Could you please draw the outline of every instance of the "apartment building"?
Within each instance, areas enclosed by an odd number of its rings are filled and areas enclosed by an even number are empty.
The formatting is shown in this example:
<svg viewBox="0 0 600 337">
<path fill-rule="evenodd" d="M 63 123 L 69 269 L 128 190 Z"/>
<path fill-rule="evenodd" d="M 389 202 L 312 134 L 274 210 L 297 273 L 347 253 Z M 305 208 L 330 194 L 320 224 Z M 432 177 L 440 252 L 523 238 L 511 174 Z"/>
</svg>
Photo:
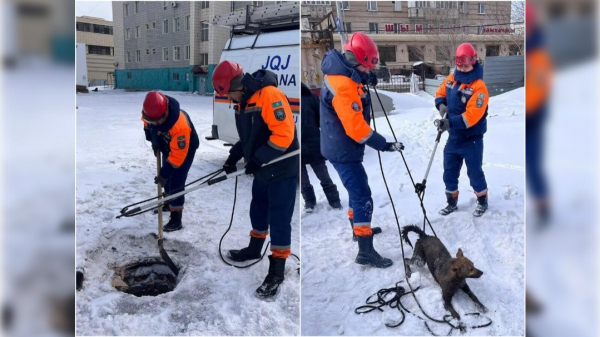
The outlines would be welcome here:
<svg viewBox="0 0 600 337">
<path fill-rule="evenodd" d="M 303 1 L 302 5 L 312 9 L 304 12 L 311 22 L 318 21 L 318 16 L 330 10 L 336 18 L 337 3 L 342 3 L 343 23 L 343 31 L 350 33 L 359 31 L 369 34 L 379 47 L 380 59 L 388 68 L 398 68 L 409 67 L 416 62 L 421 61 L 437 66 L 451 66 L 453 51 L 461 42 L 471 42 L 477 50 L 480 60 L 484 63 L 487 56 L 521 55 L 524 49 L 524 36 L 519 28 L 519 18 L 510 2 L 436 1 L 346 1 L 339 2 L 329 1 Z M 334 34 L 335 48 L 341 48 L 341 39 L 339 34 Z"/>
<path fill-rule="evenodd" d="M 116 66 L 115 75 L 117 88 L 173 90 L 182 91 L 197 91 L 201 93 L 213 92 L 210 77 L 214 68 L 219 61 L 222 50 L 230 35 L 230 28 L 215 26 L 210 22 L 215 15 L 230 12 L 232 8 L 232 2 L 193 1 L 121 1 L 112 3 L 115 41 L 114 61 Z"/>
<path fill-rule="evenodd" d="M 90 86 L 113 85 L 114 63 L 114 51 L 113 28 L 112 22 L 103 19 L 86 16 L 76 17 L 76 39 L 77 43 L 84 43 L 86 46 L 86 56 L 88 80 Z"/>
</svg>

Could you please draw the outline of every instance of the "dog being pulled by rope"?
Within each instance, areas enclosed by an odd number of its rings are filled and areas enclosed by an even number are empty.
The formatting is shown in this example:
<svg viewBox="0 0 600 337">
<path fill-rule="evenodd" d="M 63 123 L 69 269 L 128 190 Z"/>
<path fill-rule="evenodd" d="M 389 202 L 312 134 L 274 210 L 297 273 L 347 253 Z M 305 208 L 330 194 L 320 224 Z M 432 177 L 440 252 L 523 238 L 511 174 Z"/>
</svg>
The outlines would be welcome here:
<svg viewBox="0 0 600 337">
<path fill-rule="evenodd" d="M 483 272 L 474 267 L 474 263 L 464 256 L 462 250 L 458 249 L 457 256 L 453 258 L 441 241 L 437 237 L 428 235 L 417 226 L 412 225 L 403 227 L 402 232 L 402 237 L 409 246 L 413 247 L 408 237 L 408 232 L 414 232 L 420 235 L 413 249 L 413 255 L 411 259 L 405 258 L 406 274 L 409 279 L 411 275 L 410 265 L 421 267 L 427 264 L 429 270 L 436 281 L 442 289 L 442 295 L 445 309 L 449 311 L 454 318 L 460 319 L 460 315 L 456 311 L 451 304 L 451 300 L 454 295 L 459 289 L 463 290 L 476 305 L 477 309 L 482 312 L 487 312 L 487 308 L 483 305 L 471 290 L 466 282 L 466 278 L 478 278 L 482 276 Z"/>
</svg>

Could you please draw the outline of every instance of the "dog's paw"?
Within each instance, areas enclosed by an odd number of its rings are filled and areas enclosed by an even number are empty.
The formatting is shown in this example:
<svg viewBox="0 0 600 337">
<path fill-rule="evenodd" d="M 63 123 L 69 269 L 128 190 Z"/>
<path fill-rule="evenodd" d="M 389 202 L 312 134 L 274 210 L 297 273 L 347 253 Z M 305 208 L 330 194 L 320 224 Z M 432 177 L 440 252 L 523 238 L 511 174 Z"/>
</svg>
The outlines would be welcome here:
<svg viewBox="0 0 600 337">
<path fill-rule="evenodd" d="M 487 313 L 488 311 L 488 309 L 482 304 L 476 304 L 476 306 L 479 311 L 483 313 Z"/>
<path fill-rule="evenodd" d="M 458 320 L 460 320 L 460 315 L 455 311 L 453 312 L 451 312 L 452 317 Z"/>
</svg>

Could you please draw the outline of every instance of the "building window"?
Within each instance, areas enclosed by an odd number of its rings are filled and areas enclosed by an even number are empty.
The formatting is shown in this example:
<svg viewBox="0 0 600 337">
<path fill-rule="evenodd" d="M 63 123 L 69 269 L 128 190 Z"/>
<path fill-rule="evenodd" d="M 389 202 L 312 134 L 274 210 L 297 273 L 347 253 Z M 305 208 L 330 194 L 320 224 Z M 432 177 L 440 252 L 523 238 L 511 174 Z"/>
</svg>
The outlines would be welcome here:
<svg viewBox="0 0 600 337">
<path fill-rule="evenodd" d="M 168 6 L 168 1 L 163 1 L 163 10 L 166 10 Z"/>
<path fill-rule="evenodd" d="M 152 29 L 156 29 L 156 22 L 152 22 Z"/>
<path fill-rule="evenodd" d="M 127 51 L 126 63 L 127 61 L 128 63 L 131 62 L 131 52 L 129 51 Z"/>
<path fill-rule="evenodd" d="M 135 38 L 138 39 L 139 39 L 140 35 L 140 31 L 139 26 L 136 26 L 135 29 Z"/>
<path fill-rule="evenodd" d="M 180 19 L 179 17 L 173 19 L 174 23 L 174 32 L 179 32 L 181 30 Z"/>
<path fill-rule="evenodd" d="M 136 50 L 136 62 L 139 63 L 141 62 L 141 52 L 140 50 Z"/>
<path fill-rule="evenodd" d="M 184 56 L 184 60 L 189 60 L 190 58 L 190 45 L 186 45 L 185 47 Z"/>
<path fill-rule="evenodd" d="M 150 24 L 148 22 L 146 25 L 145 23 L 146 29 L 147 30 L 151 29 L 150 28 Z"/>
<path fill-rule="evenodd" d="M 188 16 L 185 16 L 184 24 L 185 26 L 185 30 L 188 31 L 190 30 L 190 15 L 186 15 Z"/>
<path fill-rule="evenodd" d="M 126 18 L 129 14 L 129 4 L 125 3 L 124 6 L 124 16 L 126 16 Z"/>
<path fill-rule="evenodd" d="M 208 53 L 201 53 L 200 56 L 200 65 L 208 65 Z"/>
<path fill-rule="evenodd" d="M 347 10 L 351 9 L 349 7 L 349 1 L 341 1 L 342 5 L 341 9 L 343 10 Z"/>
<path fill-rule="evenodd" d="M 202 28 L 201 33 L 201 41 L 209 41 L 209 24 L 205 22 L 202 22 L 201 25 Z"/>
<path fill-rule="evenodd" d="M 173 49 L 173 60 L 175 61 L 179 61 L 180 59 L 180 46 L 174 46 Z"/>
<path fill-rule="evenodd" d="M 150 49 L 146 49 L 146 55 L 150 55 Z"/>
<path fill-rule="evenodd" d="M 509 48 L 509 54 L 510 56 L 515 55 L 522 55 L 522 53 L 521 49 L 519 45 L 510 45 Z"/>
<path fill-rule="evenodd" d="M 173 80 L 175 81 L 179 81 L 179 73 L 173 73 Z"/>
<path fill-rule="evenodd" d="M 190 79 L 190 74 L 191 73 L 187 72 L 185 78 L 186 81 L 189 81 Z"/>
<path fill-rule="evenodd" d="M 331 1 L 304 1 L 303 4 L 308 5 L 331 5 Z"/>
<path fill-rule="evenodd" d="M 209 3 L 211 2 L 207 1 L 201 1 L 201 9 L 208 9 L 209 7 Z"/>
<path fill-rule="evenodd" d="M 436 56 L 436 61 L 449 61 L 453 59 L 453 56 L 448 46 L 441 45 L 437 45 L 435 46 Z"/>
<path fill-rule="evenodd" d="M 163 21 L 163 34 L 167 34 L 169 33 L 169 29 L 168 25 L 169 21 L 168 19 L 164 20 Z"/>
<path fill-rule="evenodd" d="M 409 62 L 423 61 L 424 47 L 425 46 L 407 46 L 408 54 L 409 58 Z"/>
<path fill-rule="evenodd" d="M 154 48 L 152 48 L 152 53 L 153 55 L 156 54 L 156 49 Z"/>
<path fill-rule="evenodd" d="M 369 23 L 369 33 L 372 34 L 378 34 L 378 23 Z"/>
<path fill-rule="evenodd" d="M 139 13 L 139 1 L 135 1 L 134 4 L 134 13 L 137 13 L 135 14 Z"/>
<path fill-rule="evenodd" d="M 402 2 L 400 1 L 394 1 L 394 11 L 402 11 Z"/>
<path fill-rule="evenodd" d="M 377 11 L 378 9 L 377 5 L 377 1 L 368 1 L 367 4 L 367 10 L 370 11 Z"/>
<path fill-rule="evenodd" d="M 386 64 L 389 62 L 396 62 L 396 47 L 394 46 L 378 46 L 379 58 L 381 64 Z"/>
<path fill-rule="evenodd" d="M 89 54 L 100 55 L 111 55 L 111 47 L 100 46 L 92 45 L 88 45 L 88 52 Z"/>
<path fill-rule="evenodd" d="M 168 48 L 166 47 L 164 47 L 163 50 L 162 60 L 164 61 L 168 61 Z"/>
<path fill-rule="evenodd" d="M 479 3 L 478 6 L 478 14 L 485 14 L 485 3 Z"/>
<path fill-rule="evenodd" d="M 346 33 L 350 33 L 352 32 L 351 23 L 352 22 L 345 22 L 345 29 Z"/>
<path fill-rule="evenodd" d="M 130 39 L 130 29 L 128 28 L 126 28 L 125 33 L 125 39 L 128 40 Z"/>
<path fill-rule="evenodd" d="M 469 2 L 460 2 L 459 7 L 460 14 L 461 13 L 465 14 L 469 13 Z"/>
<path fill-rule="evenodd" d="M 127 79 L 132 79 L 132 73 L 131 72 L 127 72 Z"/>
<path fill-rule="evenodd" d="M 489 56 L 499 56 L 500 54 L 500 46 L 496 45 L 488 45 L 490 46 L 486 46 L 486 57 Z"/>
</svg>

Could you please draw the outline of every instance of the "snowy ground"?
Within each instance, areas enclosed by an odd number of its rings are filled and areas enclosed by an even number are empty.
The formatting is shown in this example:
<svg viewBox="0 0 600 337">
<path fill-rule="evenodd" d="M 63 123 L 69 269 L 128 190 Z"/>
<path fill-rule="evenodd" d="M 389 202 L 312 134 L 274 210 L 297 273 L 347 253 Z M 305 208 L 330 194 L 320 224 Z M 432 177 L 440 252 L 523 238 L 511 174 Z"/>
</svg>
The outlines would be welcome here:
<svg viewBox="0 0 600 337">
<path fill-rule="evenodd" d="M 220 260 L 217 249 L 220 237 L 229 224 L 233 199 L 234 181 L 226 181 L 187 195 L 183 230 L 165 234 L 165 248 L 172 259 L 183 268 L 175 291 L 155 297 L 136 297 L 116 291 L 109 283 L 113 273 L 111 265 L 121 265 L 147 257 L 158 257 L 157 241 L 151 235 L 157 231 L 157 216 L 149 213 L 130 218 L 114 219 L 120 209 L 127 204 L 154 196 L 157 191 L 153 181 L 156 172 L 156 162 L 149 144 L 145 140 L 140 117 L 141 105 L 146 92 L 126 92 L 119 89 L 77 94 L 77 200 L 76 266 L 85 270 L 84 290 L 77 292 L 76 335 L 297 335 L 299 331 L 299 278 L 296 259 L 290 257 L 286 267 L 285 280 L 275 301 L 265 302 L 254 297 L 254 291 L 262 282 L 268 271 L 268 259 L 249 269 L 238 269 L 227 266 Z M 218 141 L 207 142 L 204 137 L 209 135 L 212 122 L 212 98 L 171 92 L 189 114 L 202 141 L 189 174 L 188 182 L 219 169 L 227 158 L 228 148 Z M 251 177 L 243 176 L 239 180 L 237 205 L 232 229 L 223 243 L 223 250 L 245 247 L 249 240 L 250 223 L 248 214 L 251 195 Z M 298 216 L 294 215 L 292 226 L 292 253 L 298 253 L 299 241 Z"/>
<path fill-rule="evenodd" d="M 472 290 L 489 310 L 487 315 L 493 322 L 492 326 L 481 329 L 468 329 L 465 335 L 524 335 L 524 90 L 521 88 L 490 99 L 487 132 L 484 139 L 484 169 L 489 187 L 489 211 L 478 220 L 471 215 L 476 203 L 464 166 L 460 179 L 459 211 L 447 217 L 438 216 L 437 211 L 445 205 L 443 178 L 443 148 L 448 135 L 443 136 L 429 175 L 425 206 L 437 235 L 453 255 L 460 248 L 484 274 L 481 278 L 467 281 Z M 387 269 L 365 268 L 353 262 L 359 248 L 352 240 L 346 212 L 330 210 L 315 175 L 309 170 L 311 180 L 318 194 L 318 212 L 302 215 L 302 335 L 430 335 L 421 320 L 408 314 L 405 323 L 397 328 L 388 328 L 383 324 L 398 322 L 400 313 L 387 307 L 384 311 L 358 315 L 354 313 L 355 308 L 364 304 L 368 296 L 383 288 L 393 287 L 396 282 L 404 279 L 398 231 L 381 175 L 376 152 L 367 148 L 364 164 L 368 173 L 374 201 L 373 226 L 381 226 L 384 232 L 375 238 L 374 244 L 379 253 L 393 260 L 394 265 Z M 397 110 L 391 112 L 391 122 L 399 141 L 404 142 L 406 159 L 414 177 L 418 182 L 422 179 L 433 148 L 436 131 L 432 121 L 439 116 L 432 110 L 434 98 L 424 92 L 418 95 L 389 93 Z M 419 203 L 399 153 L 382 153 L 384 169 L 402 226 L 415 223 L 421 226 L 423 219 Z M 444 310 L 440 288 L 425 268 L 411 278 L 411 285 L 422 287 L 416 294 L 426 312 L 437 319 L 448 313 Z M 466 317 L 464 313 L 477 311 L 474 304 L 464 293 L 460 292 L 453 298 L 453 305 L 469 326 L 483 321 Z M 328 165 L 332 177 L 340 190 L 343 203 L 347 205 L 347 195 L 333 167 Z M 378 131 L 391 140 L 391 133 L 384 118 L 376 118 Z M 422 315 L 413 299 L 405 296 L 403 303 L 411 311 Z M 444 334 L 449 330 L 445 324 L 429 323 L 436 334 Z M 412 250 L 405 245 L 407 258 L 412 256 Z"/>
</svg>

